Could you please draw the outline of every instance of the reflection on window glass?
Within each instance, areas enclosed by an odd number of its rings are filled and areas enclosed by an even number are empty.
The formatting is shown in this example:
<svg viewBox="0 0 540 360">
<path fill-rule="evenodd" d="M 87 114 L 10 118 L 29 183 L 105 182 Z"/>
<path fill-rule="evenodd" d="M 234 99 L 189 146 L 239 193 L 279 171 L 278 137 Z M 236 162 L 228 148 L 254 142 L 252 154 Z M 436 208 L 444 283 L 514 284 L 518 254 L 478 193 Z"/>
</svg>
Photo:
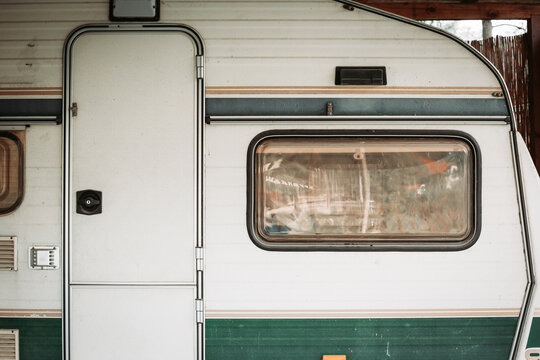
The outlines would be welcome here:
<svg viewBox="0 0 540 360">
<path fill-rule="evenodd" d="M 16 208 L 22 199 L 23 191 L 23 158 L 21 142 L 17 136 L 10 132 L 0 132 L 0 215 L 10 212 Z"/>
<path fill-rule="evenodd" d="M 256 149 L 255 167 L 256 207 L 255 223 L 258 233 L 264 240 L 277 242 L 298 241 L 317 241 L 416 240 L 441 240 L 460 241 L 468 237 L 471 231 L 472 205 L 472 151 L 467 143 L 458 139 L 432 138 L 300 138 L 273 138 L 262 141 Z"/>
</svg>

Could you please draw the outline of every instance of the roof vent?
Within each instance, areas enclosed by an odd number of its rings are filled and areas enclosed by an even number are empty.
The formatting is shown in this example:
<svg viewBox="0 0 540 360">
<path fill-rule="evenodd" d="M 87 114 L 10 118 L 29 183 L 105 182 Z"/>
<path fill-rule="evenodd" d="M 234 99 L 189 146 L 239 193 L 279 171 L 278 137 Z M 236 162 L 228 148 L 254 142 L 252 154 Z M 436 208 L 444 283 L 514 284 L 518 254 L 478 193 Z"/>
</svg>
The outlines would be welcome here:
<svg viewBox="0 0 540 360">
<path fill-rule="evenodd" d="M 17 237 L 13 236 L 0 236 L 0 270 L 14 271 L 17 270 Z"/>
<path fill-rule="evenodd" d="M 336 67 L 335 81 L 335 85 L 387 85 L 386 72 L 386 67 Z"/>
<path fill-rule="evenodd" d="M 110 0 L 110 9 L 109 16 L 111 21 L 159 21 L 159 9 L 160 1 L 156 0 Z"/>
<path fill-rule="evenodd" d="M 19 331 L 12 329 L 8 330 L 0 329 L 0 359 L 4 360 L 19 360 Z"/>
</svg>

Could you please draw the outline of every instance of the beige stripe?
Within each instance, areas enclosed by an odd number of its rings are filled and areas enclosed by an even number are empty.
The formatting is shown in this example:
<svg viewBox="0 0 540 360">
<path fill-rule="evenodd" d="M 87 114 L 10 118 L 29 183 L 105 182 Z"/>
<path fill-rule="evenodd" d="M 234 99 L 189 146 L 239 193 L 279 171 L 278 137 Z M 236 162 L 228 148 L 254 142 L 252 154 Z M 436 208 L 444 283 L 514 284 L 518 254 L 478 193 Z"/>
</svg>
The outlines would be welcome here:
<svg viewBox="0 0 540 360">
<path fill-rule="evenodd" d="M 58 91 L 0 91 L 0 96 L 13 95 L 62 95 L 62 91 Z"/>
<path fill-rule="evenodd" d="M 61 312 L 61 309 L 56 309 L 58 308 L 52 309 L 34 309 L 22 308 L 12 309 L 0 308 L 0 312 L 19 311 L 33 311 L 52 312 Z"/>
<path fill-rule="evenodd" d="M 460 95 L 492 95 L 492 91 L 426 91 L 416 90 L 392 91 L 390 90 L 386 91 L 382 90 L 378 91 L 360 90 L 339 90 L 334 91 L 330 90 L 207 90 L 206 93 L 210 95 L 240 94 L 238 95 L 257 94 L 261 95 L 264 94 L 338 94 L 336 95 L 343 94 L 347 95 L 358 94 L 391 94 L 414 95 Z"/>
<path fill-rule="evenodd" d="M 507 308 L 505 309 L 449 309 L 443 310 L 439 309 L 423 310 L 347 310 L 340 311 L 336 310 L 206 310 L 206 318 L 389 318 L 446 317 L 488 317 L 492 316 L 499 317 L 518 317 L 520 308 Z"/>
<path fill-rule="evenodd" d="M 227 90 L 250 89 L 337 89 L 381 89 L 381 86 L 209 86 L 205 89 L 214 90 Z M 430 89 L 435 90 L 439 89 L 446 90 L 456 89 L 457 90 L 489 90 L 496 91 L 502 89 L 499 87 L 434 87 L 421 86 L 411 87 L 389 86 L 384 86 L 384 89 L 399 89 L 403 90 L 407 89 L 426 90 Z"/>
<path fill-rule="evenodd" d="M 261 312 L 326 312 L 330 311 L 343 312 L 369 312 L 367 313 L 376 312 L 431 312 L 436 311 L 441 312 L 464 311 L 470 312 L 477 311 L 519 311 L 521 308 L 475 308 L 471 309 L 463 308 L 458 308 L 454 309 L 358 309 L 350 310 L 352 309 L 334 310 L 324 310 L 320 309 L 306 310 L 303 309 L 299 310 L 287 309 L 283 310 L 277 309 L 261 310 L 263 309 L 249 310 L 233 310 L 235 312 L 254 312 L 252 311 Z M 230 312 L 231 310 L 211 310 L 214 312 Z"/>
<path fill-rule="evenodd" d="M 51 90 L 49 91 L 56 90 L 62 90 L 62 87 L 3 87 L 5 88 L 0 87 L 0 91 L 13 90 Z"/>
<path fill-rule="evenodd" d="M 371 310 L 206 310 L 206 318 L 313 318 L 390 318 L 447 317 L 487 317 L 491 316 L 500 317 L 515 317 L 519 315 L 520 308 L 503 308 L 493 309 L 488 308 L 484 309 L 421 309 L 407 310 L 399 309 L 391 310 L 387 309 Z M 62 314 L 61 309 L 0 309 L 0 317 L 32 317 L 61 318 Z M 540 310 L 535 311 L 534 316 L 540 316 Z"/>
<path fill-rule="evenodd" d="M 7 318 L 38 318 L 36 317 L 43 318 L 61 318 L 63 314 L 59 313 L 38 313 L 40 312 L 32 313 L 4 313 L 0 312 L 0 317 Z"/>
<path fill-rule="evenodd" d="M 467 317 L 515 317 L 519 316 L 519 313 L 507 313 L 503 312 L 485 313 L 423 313 L 419 314 L 409 313 L 394 313 L 390 314 L 386 313 L 358 314 L 334 314 L 336 313 L 326 314 L 317 313 L 309 314 L 273 314 L 263 313 L 241 314 L 232 313 L 216 315 L 208 312 L 206 314 L 206 318 L 212 319 L 235 318 L 423 318 L 427 317 L 442 318 Z"/>
<path fill-rule="evenodd" d="M 62 318 L 62 313 L 61 309 L 0 309 L 0 317 L 20 317 L 24 318 L 31 317 L 57 318 Z"/>
<path fill-rule="evenodd" d="M 206 89 L 207 94 L 213 95 L 236 94 L 410 94 L 423 94 L 456 95 L 492 95 L 493 92 L 498 92 L 503 91 L 498 87 L 436 87 L 416 86 L 410 87 L 388 86 L 381 87 L 379 86 L 208 86 Z"/>
<path fill-rule="evenodd" d="M 495 91 L 501 91 L 501 88 L 491 87 L 386 87 L 382 88 L 378 87 L 355 87 L 349 86 L 339 87 L 321 86 L 323 87 L 308 86 L 304 87 L 284 86 L 280 87 L 276 86 L 260 87 L 255 86 L 233 87 L 216 86 L 206 88 L 207 94 L 214 95 L 237 94 L 404 94 L 415 95 L 428 94 L 451 95 L 490 95 Z M 13 95 L 62 95 L 62 87 L 15 87 L 13 88 L 0 88 L 0 96 Z"/>
</svg>

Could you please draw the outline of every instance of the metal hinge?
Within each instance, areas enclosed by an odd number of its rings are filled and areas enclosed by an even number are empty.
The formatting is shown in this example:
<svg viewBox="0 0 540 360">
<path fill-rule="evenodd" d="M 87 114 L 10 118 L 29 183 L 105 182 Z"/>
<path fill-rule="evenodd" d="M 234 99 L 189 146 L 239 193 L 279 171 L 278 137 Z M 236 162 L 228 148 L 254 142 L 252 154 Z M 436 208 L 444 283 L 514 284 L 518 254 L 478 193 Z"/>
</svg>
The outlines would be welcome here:
<svg viewBox="0 0 540 360">
<path fill-rule="evenodd" d="M 196 252 L 195 256 L 196 262 L 196 270 L 199 271 L 203 271 L 204 269 L 204 248 L 200 247 L 197 247 L 195 248 Z"/>
<path fill-rule="evenodd" d="M 204 79 L 204 56 L 202 55 L 197 55 L 196 58 L 196 65 L 197 79 Z"/>
<path fill-rule="evenodd" d="M 73 117 L 77 116 L 78 110 L 78 106 L 76 102 L 73 102 L 71 107 L 70 108 L 71 113 L 72 111 L 72 115 Z"/>
<path fill-rule="evenodd" d="M 196 313 L 196 322 L 199 323 L 203 323 L 204 321 L 204 305 L 203 300 L 197 299 L 196 301 L 195 299 Z"/>
</svg>

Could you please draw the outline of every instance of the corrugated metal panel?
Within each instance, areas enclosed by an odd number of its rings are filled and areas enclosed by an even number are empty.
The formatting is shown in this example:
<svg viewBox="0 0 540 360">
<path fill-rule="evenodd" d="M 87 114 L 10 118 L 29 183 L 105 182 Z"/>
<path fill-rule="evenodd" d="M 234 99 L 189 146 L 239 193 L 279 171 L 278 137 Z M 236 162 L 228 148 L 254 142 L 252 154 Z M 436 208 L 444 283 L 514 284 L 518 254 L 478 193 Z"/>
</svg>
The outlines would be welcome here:
<svg viewBox="0 0 540 360">
<path fill-rule="evenodd" d="M 0 330 L 0 360 L 19 360 L 19 334 L 18 330 Z"/>
<path fill-rule="evenodd" d="M 268 22 L 264 22 L 252 20 L 231 20 L 213 21 L 195 20 L 188 23 L 196 29 L 204 28 L 205 39 L 256 39 L 260 38 L 273 39 L 289 39 L 293 33 L 296 39 L 344 39 L 359 40 L 368 38 L 373 39 L 390 39 L 395 38 L 412 40 L 433 39 L 433 35 L 428 32 L 422 31 L 408 25 L 397 23 L 390 27 L 385 22 L 379 21 L 327 20 L 313 20 L 295 21 L 279 20 Z M 63 41 L 72 29 L 80 25 L 80 21 L 45 22 L 45 21 L 27 22 L 22 21 L 14 23 L 0 23 L 0 41 L 13 41 L 24 40 L 28 41 L 55 40 Z M 354 29 L 354 31 L 344 31 L 344 29 Z M 248 31 L 256 28 L 258 31 Z"/>
<path fill-rule="evenodd" d="M 351 58 L 358 57 L 360 53 L 363 59 L 399 58 L 418 57 L 419 52 L 425 51 L 426 46 L 433 49 L 432 53 L 426 54 L 426 58 L 463 58 L 463 53 L 449 53 L 442 46 L 443 39 L 417 41 L 413 43 L 405 42 L 396 42 L 390 39 L 380 39 L 357 41 L 329 39 L 304 39 L 301 43 L 296 39 L 228 39 L 226 40 L 209 40 L 205 42 L 208 48 L 208 56 L 217 56 L 227 58 L 311 58 Z"/>
<path fill-rule="evenodd" d="M 17 238 L 12 236 L 10 237 L 0 237 L 0 270 L 6 270 L 10 271 L 17 270 Z"/>
<path fill-rule="evenodd" d="M 311 86 L 333 85 L 334 66 L 387 66 L 389 86 L 498 86 L 497 81 L 482 63 L 457 44 L 437 34 L 360 10 L 347 11 L 338 3 L 330 1 L 205 1 L 167 1 L 161 6 L 162 23 L 182 23 L 193 27 L 201 34 L 207 45 L 207 85 L 281 86 L 296 85 Z M 48 2 L 34 0 L 21 3 L 0 1 L 0 72 L 1 76 L 0 87 L 25 86 L 61 86 L 62 46 L 64 40 L 73 28 L 86 23 L 108 23 L 108 1 L 60 1 Z"/>
<path fill-rule="evenodd" d="M 297 20 L 301 21 L 310 20 L 351 20 L 355 21 L 380 20 L 380 16 L 368 12 L 360 11 L 353 12 L 344 10 L 341 5 L 330 1 L 312 1 L 308 2 L 290 1 L 237 1 L 233 2 L 195 1 L 185 2 L 166 2 L 161 9 L 162 21 L 168 21 L 181 19 L 188 20 L 235 20 L 239 21 L 250 20 Z"/>
<path fill-rule="evenodd" d="M 474 125 L 460 126 L 459 130 L 471 134 L 478 142 L 482 151 L 482 233 L 480 239 L 470 250 L 451 253 L 391 253 L 363 252 L 340 253 L 264 252 L 252 245 L 246 231 L 246 182 L 245 153 L 237 150 L 246 148 L 253 137 L 268 129 L 297 129 L 299 124 L 279 124 L 274 123 L 236 126 L 207 126 L 206 131 L 206 223 L 205 241 L 206 287 L 206 309 L 208 313 L 219 310 L 230 311 L 241 309 L 277 311 L 302 309 L 320 312 L 324 310 L 385 309 L 432 309 L 436 306 L 442 309 L 520 308 L 525 283 L 523 254 L 513 175 L 512 171 L 505 171 L 511 162 L 507 125 L 482 126 Z M 450 127 L 446 125 L 407 125 L 395 123 L 390 125 L 367 124 L 363 125 L 341 124 L 332 127 L 328 125 L 308 125 L 312 128 L 365 129 L 411 129 L 433 130 Z M 220 141 L 234 137 L 234 143 Z M 321 292 L 331 284 L 331 290 Z"/>
<path fill-rule="evenodd" d="M 444 39 L 435 39 L 416 41 L 412 43 L 406 42 L 396 42 L 391 39 L 362 39 L 362 41 L 351 41 L 351 39 L 304 39 L 300 45 L 298 39 L 281 39 L 271 38 L 262 39 L 258 38 L 248 39 L 212 39 L 206 38 L 205 42 L 209 52 L 208 56 L 217 56 L 227 58 L 322 58 L 354 58 L 363 52 L 362 59 L 402 58 L 418 57 L 419 53 L 428 47 L 434 50 L 424 59 L 440 58 L 444 59 L 451 58 L 464 59 L 464 53 L 448 53 L 444 47 Z M 19 41 L 6 41 L 0 54 L 0 60 L 16 60 L 29 58 L 42 60 L 49 59 L 61 59 L 63 40 Z"/>
<path fill-rule="evenodd" d="M 103 21 L 108 19 L 108 13 L 109 5 L 106 3 L 85 3 L 73 4 L 69 3 L 63 4 L 54 3 L 40 4 L 34 4 L 30 2 L 26 3 L 10 3 L 1 5 L 0 18 L 0 22 L 5 23 L 18 23 L 23 22 L 46 21 L 59 22 L 68 20 L 73 21 L 89 22 L 99 20 Z"/>
<path fill-rule="evenodd" d="M 5 60 L 10 60 L 23 59 L 31 57 L 35 59 L 62 59 L 62 54 L 61 50 L 63 45 L 63 40 L 42 40 L 38 41 L 10 41 L 3 44 L 1 53 L 0 54 L 0 59 Z"/>
<path fill-rule="evenodd" d="M 42 271 L 31 270 L 27 265 L 27 253 L 22 251 L 36 244 L 60 246 L 62 237 L 61 230 L 61 160 L 61 127 L 53 126 L 31 126 L 26 129 L 26 172 L 25 197 L 20 207 L 15 211 L 7 216 L 0 216 L 0 235 L 16 235 L 17 239 L 19 255 L 17 273 L 7 272 L 0 273 L 2 280 L 0 288 L 0 306 L 1 310 L 12 309 L 61 309 L 61 271 L 51 271 L 46 274 Z M 0 322 L 0 328 L 21 328 L 17 325 L 9 325 L 3 326 Z"/>
</svg>

